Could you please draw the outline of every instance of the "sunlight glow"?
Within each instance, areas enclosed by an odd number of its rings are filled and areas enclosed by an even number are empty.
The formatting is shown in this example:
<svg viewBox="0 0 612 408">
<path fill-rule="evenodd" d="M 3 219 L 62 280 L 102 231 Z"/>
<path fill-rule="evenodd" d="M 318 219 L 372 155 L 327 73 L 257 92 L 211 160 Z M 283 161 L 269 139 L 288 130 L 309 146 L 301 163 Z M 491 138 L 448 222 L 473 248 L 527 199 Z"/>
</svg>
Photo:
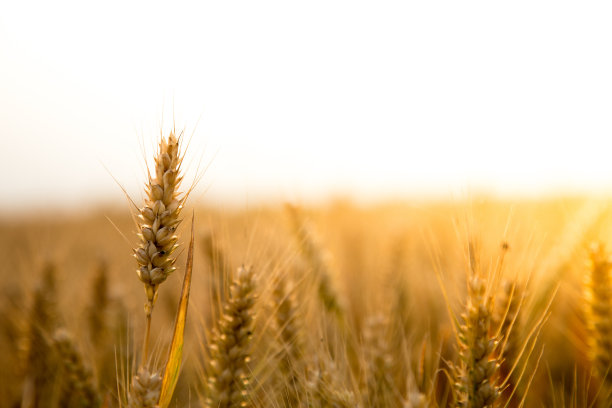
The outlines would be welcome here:
<svg viewBox="0 0 612 408">
<path fill-rule="evenodd" d="M 385 2 L 313 1 L 302 3 L 275 1 L 251 2 L 108 2 L 94 6 L 86 2 L 50 2 L 5 2 L 0 9 L 0 116 L 2 144 L 0 165 L 5 178 L 1 208 L 74 203 L 116 200 L 122 194 L 105 168 L 136 197 L 144 179 L 143 147 L 150 150 L 162 125 L 167 132 L 174 122 L 192 136 L 189 154 L 193 168 L 210 164 L 199 195 L 208 203 L 271 199 L 309 199 L 339 195 L 362 198 L 446 195 L 473 189 L 500 194 L 611 191 L 612 71 L 610 4 L 605 2 L 574 3 L 566 2 Z"/>
</svg>

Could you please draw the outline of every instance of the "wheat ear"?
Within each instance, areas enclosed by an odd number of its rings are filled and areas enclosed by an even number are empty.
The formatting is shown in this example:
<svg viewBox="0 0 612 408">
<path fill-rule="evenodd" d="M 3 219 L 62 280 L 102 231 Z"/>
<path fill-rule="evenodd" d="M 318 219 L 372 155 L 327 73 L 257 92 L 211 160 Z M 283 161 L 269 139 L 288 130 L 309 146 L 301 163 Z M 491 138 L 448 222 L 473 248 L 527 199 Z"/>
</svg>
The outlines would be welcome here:
<svg viewBox="0 0 612 408">
<path fill-rule="evenodd" d="M 523 291 L 516 281 L 505 281 L 499 299 L 499 305 L 497 308 L 497 319 L 499 326 L 499 331 L 502 338 L 500 365 L 499 369 L 501 377 L 507 384 L 503 392 L 504 399 L 512 399 L 508 404 L 512 407 L 517 406 L 518 402 L 521 401 L 523 396 L 519 387 L 519 376 L 513 368 L 520 357 L 522 347 L 520 333 L 519 329 L 521 325 L 521 307 L 523 296 Z"/>
<path fill-rule="evenodd" d="M 610 275 L 612 263 L 602 244 L 595 244 L 590 248 L 589 265 L 586 286 L 586 313 L 589 332 L 589 354 L 598 377 L 608 383 L 612 382 L 612 376 L 610 372 L 612 360 L 611 354 L 612 350 L 612 289 Z"/>
<path fill-rule="evenodd" d="M 128 408 L 157 408 L 160 395 L 162 380 L 158 373 L 150 372 L 146 367 L 140 367 L 137 373 L 132 378 L 131 389 L 128 402 Z"/>
<path fill-rule="evenodd" d="M 323 249 L 318 244 L 308 224 L 301 217 L 297 208 L 288 204 L 286 207 L 290 218 L 292 231 L 298 243 L 300 251 L 312 270 L 316 282 L 319 297 L 327 311 L 338 316 L 341 320 L 344 316 L 344 311 L 336 291 L 333 285 L 331 274 L 326 262 Z"/>
<path fill-rule="evenodd" d="M 380 314 L 367 318 L 364 325 L 363 344 L 366 361 L 366 387 L 364 406 L 375 407 L 397 405 L 398 401 L 396 401 L 394 394 L 396 390 L 393 381 L 393 359 L 389 343 L 387 337 L 389 322 L 384 316 Z"/>
<path fill-rule="evenodd" d="M 40 406 L 42 400 L 48 399 L 51 393 L 49 379 L 54 364 L 50 357 L 51 351 L 48 339 L 55 329 L 57 322 L 57 305 L 56 272 L 55 268 L 51 263 L 44 267 L 42 282 L 35 288 L 33 305 L 30 311 L 24 361 L 25 380 L 22 392 L 22 407 L 26 408 Z"/>
<path fill-rule="evenodd" d="M 242 407 L 247 405 L 250 379 L 248 364 L 253 326 L 253 308 L 256 300 L 254 275 L 251 268 L 239 267 L 236 279 L 231 286 L 230 297 L 225 304 L 223 313 L 214 332 L 209 350 L 210 358 L 208 369 L 208 393 L 205 406 L 212 408 L 227 408 Z"/>
<path fill-rule="evenodd" d="M 184 199 L 178 191 L 182 178 L 181 171 L 182 156 L 180 152 L 180 140 L 171 132 L 168 138 L 162 138 L 155 160 L 154 176 L 149 173 L 145 190 L 147 195 L 144 207 L 140 210 L 139 219 L 139 236 L 141 241 L 139 247 L 133 251 L 138 264 L 137 275 L 144 284 L 147 300 L 145 305 L 146 323 L 146 329 L 143 350 L 143 364 L 148 360 L 148 343 L 152 310 L 156 300 L 159 286 L 176 269 L 174 265 L 176 260 L 173 254 L 178 246 L 175 231 L 181 221 L 179 217 Z"/>
<path fill-rule="evenodd" d="M 458 407 L 473 408 L 491 407 L 499 396 L 500 392 L 493 379 L 499 367 L 499 362 L 495 352 L 498 342 L 496 337 L 490 334 L 493 309 L 493 298 L 487 294 L 487 281 L 482 277 L 474 256 L 473 251 L 470 247 L 470 274 L 468 278 L 468 295 L 466 311 L 463 315 L 463 323 L 458 328 L 459 355 L 460 359 L 459 365 L 455 367 L 456 371 L 456 403 Z"/>
<path fill-rule="evenodd" d="M 108 320 L 107 316 L 110 303 L 108 275 L 107 266 L 105 262 L 100 262 L 97 269 L 91 288 L 91 302 L 88 309 L 88 321 L 90 338 L 94 346 L 97 348 L 103 345 L 107 331 L 108 324 Z"/>
<path fill-rule="evenodd" d="M 279 342 L 281 347 L 280 366 L 280 372 L 283 377 L 283 381 L 285 385 L 286 394 L 283 399 L 286 406 L 293 407 L 298 406 L 305 393 L 304 390 L 305 369 L 304 352 L 300 327 L 300 323 L 291 285 L 287 285 L 285 278 L 279 277 L 272 292 L 272 296 L 275 308 L 275 313 L 276 321 L 280 334 Z"/>
<path fill-rule="evenodd" d="M 101 400 L 95 387 L 91 370 L 85 366 L 81 355 L 77 349 L 72 338 L 65 329 L 60 329 L 55 332 L 53 339 L 54 348 L 58 352 L 60 365 L 63 373 L 64 386 L 59 401 L 59 406 L 64 407 L 78 407 L 87 408 L 99 406 Z"/>
<path fill-rule="evenodd" d="M 315 356 L 313 368 L 309 376 L 309 380 L 307 384 L 308 395 L 307 404 L 307 408 L 354 408 L 359 406 L 353 392 L 344 385 L 339 371 L 329 356 L 320 352 L 320 356 Z"/>
</svg>

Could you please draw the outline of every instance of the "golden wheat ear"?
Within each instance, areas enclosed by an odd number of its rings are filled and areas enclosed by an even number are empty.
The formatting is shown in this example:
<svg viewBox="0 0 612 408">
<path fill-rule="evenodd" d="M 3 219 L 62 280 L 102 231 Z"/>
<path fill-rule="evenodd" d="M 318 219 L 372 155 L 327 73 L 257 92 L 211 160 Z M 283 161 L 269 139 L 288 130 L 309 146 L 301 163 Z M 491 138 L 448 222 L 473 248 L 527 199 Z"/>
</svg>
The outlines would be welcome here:
<svg viewBox="0 0 612 408">
<path fill-rule="evenodd" d="M 159 400 L 162 380 L 158 373 L 150 372 L 146 367 L 140 367 L 137 372 L 132 378 L 131 390 L 128 404 L 128 408 L 157 408 L 157 404 Z"/>
<path fill-rule="evenodd" d="M 143 367 L 148 363 L 149 353 L 148 347 L 149 341 L 152 311 L 156 301 L 159 287 L 176 268 L 174 252 L 178 248 L 176 230 L 181 221 L 180 214 L 186 197 L 181 194 L 178 190 L 182 180 L 181 167 L 183 156 L 181 152 L 180 139 L 172 131 L 169 136 L 161 139 L 157 153 L 154 159 L 155 164 L 153 174 L 149 172 L 148 181 L 145 187 L 146 198 L 144 207 L 140 211 L 138 222 L 140 244 L 134 251 L 134 256 L 138 264 L 137 275 L 144 284 L 147 301 L 145 305 L 146 326 L 143 346 L 142 363 Z"/>
<path fill-rule="evenodd" d="M 455 373 L 455 402 L 458 407 L 469 408 L 481 408 L 493 406 L 500 395 L 500 390 L 496 382 L 496 375 L 499 369 L 499 358 L 496 353 L 499 341 L 498 336 L 492 329 L 493 309 L 493 297 L 489 291 L 492 286 L 495 274 L 490 272 L 484 274 L 480 267 L 480 261 L 471 241 L 468 248 L 467 298 L 465 311 L 462 315 L 462 321 L 457 328 L 457 339 L 459 351 L 459 363 L 454 367 Z M 504 251 L 498 265 L 502 264 Z"/>
<path fill-rule="evenodd" d="M 52 357 L 51 349 L 48 339 L 56 329 L 58 319 L 57 304 L 57 296 L 56 269 L 54 265 L 49 264 L 44 267 L 42 281 L 35 289 L 33 303 L 30 312 L 28 323 L 27 334 L 25 340 L 25 351 L 23 357 L 23 365 L 25 377 L 22 392 L 22 406 L 27 408 L 41 406 L 42 401 L 48 400 L 53 393 L 52 374 L 55 363 Z"/>
<path fill-rule="evenodd" d="M 312 272 L 313 277 L 316 281 L 318 295 L 326 311 L 334 315 L 343 323 L 345 313 L 344 308 L 332 281 L 332 277 L 326 261 L 325 251 L 318 244 L 316 239 L 307 222 L 302 218 L 298 208 L 294 206 L 287 204 L 286 209 L 290 219 L 292 232 L 296 240 L 302 255 Z"/>
<path fill-rule="evenodd" d="M 146 195 L 145 206 L 140 210 L 139 221 L 141 245 L 133 252 L 139 266 L 137 272 L 138 276 L 144 284 L 148 302 L 144 310 L 150 315 L 155 302 L 158 288 L 176 268 L 174 267 L 175 259 L 172 255 L 178 246 L 178 238 L 175 233 L 177 227 L 181 221 L 179 217 L 182 206 L 182 201 L 178 189 L 182 180 L 180 172 L 182 159 L 179 141 L 172 132 L 167 139 L 162 139 L 155 160 L 154 176 L 150 176 L 145 188 Z"/>
<path fill-rule="evenodd" d="M 612 375 L 611 371 L 612 357 L 612 283 L 610 277 L 610 272 L 612 268 L 612 262 L 609 255 L 606 251 L 602 243 L 592 244 L 590 249 L 585 293 L 586 301 L 586 315 L 589 332 L 589 356 L 599 379 L 612 387 Z"/>
<path fill-rule="evenodd" d="M 464 322 L 459 329 L 460 362 L 456 387 L 459 406 L 473 408 L 492 406 L 499 396 L 500 392 L 492 379 L 499 367 L 499 363 L 494 354 L 498 340 L 490 335 L 492 312 L 491 302 L 486 293 L 486 282 L 480 277 L 472 276 L 468 285 L 468 299 Z"/>
<path fill-rule="evenodd" d="M 296 304 L 295 295 L 292 282 L 285 277 L 279 275 L 274 283 L 274 287 L 271 295 L 274 306 L 276 325 L 279 333 L 278 338 L 278 344 L 280 348 L 279 371 L 283 379 L 284 387 L 282 400 L 285 406 L 299 406 L 300 401 L 304 399 L 306 370 L 305 352 L 302 335 L 302 321 Z"/>
<path fill-rule="evenodd" d="M 399 401 L 395 398 L 396 390 L 393 381 L 393 358 L 387 336 L 388 332 L 389 321 L 387 317 L 382 314 L 377 314 L 366 318 L 363 331 L 363 347 L 365 355 L 366 374 L 364 392 L 364 406 L 372 406 L 370 407 L 397 405 Z"/>
<path fill-rule="evenodd" d="M 94 279 L 91 286 L 91 292 L 90 303 L 87 311 L 89 335 L 91 341 L 96 348 L 103 346 L 106 340 L 108 321 L 108 312 L 110 301 L 109 289 L 108 268 L 105 262 L 101 261 L 97 267 Z"/>
<path fill-rule="evenodd" d="M 521 357 L 520 352 L 522 339 L 520 331 L 522 323 L 522 305 L 524 298 L 524 288 L 515 280 L 508 280 L 504 282 L 499 295 L 499 301 L 496 308 L 495 324 L 497 325 L 501 340 L 499 349 L 500 357 L 500 376 L 506 384 L 502 391 L 502 398 L 507 401 L 509 407 L 517 407 L 519 402 L 523 399 L 524 393 L 520 386 L 520 380 L 518 371 L 514 368 L 518 363 Z"/>
<path fill-rule="evenodd" d="M 247 406 L 250 398 L 250 370 L 248 365 L 250 358 L 250 350 L 254 319 L 253 310 L 256 300 L 254 275 L 251 268 L 239 267 L 236 279 L 232 285 L 229 298 L 225 305 L 223 313 L 213 334 L 213 338 L 209 347 L 210 358 L 207 370 L 208 382 L 207 398 L 204 406 L 211 408 L 228 408 Z"/>
<path fill-rule="evenodd" d="M 58 329 L 53 336 L 53 345 L 59 356 L 59 360 L 63 382 L 58 405 L 62 407 L 97 407 L 101 404 L 101 399 L 95 386 L 93 376 L 91 371 L 85 364 L 81 355 L 68 331 L 62 329 Z"/>
<path fill-rule="evenodd" d="M 179 216 L 189 191 L 184 195 L 177 190 L 182 182 L 181 165 L 183 158 L 180 147 L 181 137 L 177 138 L 172 131 L 169 136 L 161 139 L 158 151 L 154 159 L 155 164 L 153 174 L 149 173 L 148 182 L 145 189 L 146 195 L 145 206 L 140 210 L 138 221 L 140 244 L 133 252 L 138 265 L 137 275 L 144 284 L 147 301 L 145 305 L 146 322 L 141 363 L 137 373 L 133 377 L 128 399 L 128 407 L 157 407 L 164 408 L 169 405 L 177 382 L 181 364 L 186 316 L 193 264 L 193 220 L 184 282 L 170 350 L 164 369 L 163 378 L 149 368 L 149 343 L 152 311 L 156 301 L 159 287 L 176 268 L 174 252 L 178 248 L 176 230 L 181 221 Z"/>
<path fill-rule="evenodd" d="M 307 384 L 308 390 L 307 399 L 309 408 L 350 408 L 359 407 L 359 397 L 358 386 L 349 387 L 342 375 L 342 373 L 331 358 L 326 352 L 319 350 L 312 360 L 312 365 Z"/>
</svg>

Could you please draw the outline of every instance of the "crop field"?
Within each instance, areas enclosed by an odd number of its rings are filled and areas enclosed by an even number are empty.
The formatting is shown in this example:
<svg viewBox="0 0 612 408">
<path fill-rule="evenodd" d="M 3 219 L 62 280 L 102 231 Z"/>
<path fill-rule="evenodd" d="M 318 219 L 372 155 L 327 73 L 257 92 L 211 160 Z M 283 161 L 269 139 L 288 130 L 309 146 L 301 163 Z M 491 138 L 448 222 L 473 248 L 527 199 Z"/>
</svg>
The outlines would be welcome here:
<svg viewBox="0 0 612 408">
<path fill-rule="evenodd" d="M 378 407 L 609 407 L 612 403 L 611 347 L 612 343 L 611 263 L 605 244 L 612 242 L 612 219 L 608 201 L 600 198 L 568 197 L 511 201 L 480 197 L 451 201 L 390 202 L 363 206 L 341 199 L 319 206 L 290 203 L 235 209 L 214 208 L 190 199 L 190 180 L 182 180 L 180 140 L 171 136 L 160 142 L 141 201 L 136 200 L 72 215 L 33 214 L 13 218 L 3 217 L 0 223 L 0 312 L 0 407 Z"/>
</svg>

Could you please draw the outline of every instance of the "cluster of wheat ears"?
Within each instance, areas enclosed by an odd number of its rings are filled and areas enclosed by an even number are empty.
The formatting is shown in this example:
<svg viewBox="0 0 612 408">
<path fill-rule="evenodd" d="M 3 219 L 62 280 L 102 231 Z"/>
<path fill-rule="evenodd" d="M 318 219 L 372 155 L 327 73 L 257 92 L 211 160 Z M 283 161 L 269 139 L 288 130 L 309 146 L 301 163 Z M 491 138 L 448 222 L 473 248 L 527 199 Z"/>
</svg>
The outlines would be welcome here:
<svg viewBox="0 0 612 408">
<path fill-rule="evenodd" d="M 354 241 L 344 257 L 344 269 L 350 271 L 342 288 L 329 255 L 302 209 L 289 205 L 283 210 L 293 237 L 290 245 L 293 251 L 279 252 L 263 244 L 261 251 L 264 261 L 236 267 L 211 235 L 202 235 L 199 249 L 208 263 L 205 312 L 187 313 L 193 278 L 201 268 L 194 267 L 194 226 L 199 221 L 190 216 L 191 227 L 181 226 L 183 209 L 190 191 L 182 191 L 182 138 L 172 133 L 160 141 L 146 185 L 144 205 L 134 210 L 139 242 L 133 250 L 137 274 L 124 274 L 126 280 L 137 276 L 144 287 L 144 310 L 142 327 L 133 312 L 126 323 L 124 307 L 109 292 L 108 265 L 101 263 L 95 275 L 86 310 L 88 342 L 80 342 L 65 325 L 59 309 L 57 271 L 53 263 L 46 266 L 33 294 L 24 325 L 14 321 L 12 296 L 6 293 L 3 304 L 3 331 L 15 341 L 15 356 L 5 356 L 0 363 L 15 366 L 2 377 L 8 385 L 0 388 L 0 402 L 7 406 L 36 407 L 122 407 L 138 408 L 179 406 L 230 407 L 431 407 L 612 406 L 612 302 L 611 259 L 601 244 L 592 246 L 580 285 L 580 314 L 585 329 L 572 332 L 584 342 L 585 362 L 559 350 L 546 356 L 543 330 L 551 320 L 559 324 L 565 317 L 556 318 L 553 306 L 563 272 L 557 272 L 533 285 L 531 273 L 508 273 L 509 244 L 503 243 L 491 261 L 483 261 L 477 238 L 466 238 L 462 273 L 445 273 L 451 262 L 432 260 L 434 272 L 427 277 L 439 302 L 417 293 L 429 287 L 420 278 L 407 276 L 401 248 L 390 257 L 390 273 L 364 272 L 365 259 L 376 249 Z M 548 359 L 572 360 L 574 377 L 559 379 L 556 373 L 562 364 Z M 170 277 L 183 280 L 180 296 L 159 290 Z M 159 331 L 154 320 L 168 309 L 173 311 L 171 329 Z M 195 351 L 186 340 L 185 327 L 198 326 Z M 188 241 L 180 263 L 179 230 Z M 120 340 L 136 340 L 139 346 L 126 350 Z M 571 236 L 586 236 L 572 229 Z M 562 271 L 561 263 L 551 270 Z"/>
</svg>

